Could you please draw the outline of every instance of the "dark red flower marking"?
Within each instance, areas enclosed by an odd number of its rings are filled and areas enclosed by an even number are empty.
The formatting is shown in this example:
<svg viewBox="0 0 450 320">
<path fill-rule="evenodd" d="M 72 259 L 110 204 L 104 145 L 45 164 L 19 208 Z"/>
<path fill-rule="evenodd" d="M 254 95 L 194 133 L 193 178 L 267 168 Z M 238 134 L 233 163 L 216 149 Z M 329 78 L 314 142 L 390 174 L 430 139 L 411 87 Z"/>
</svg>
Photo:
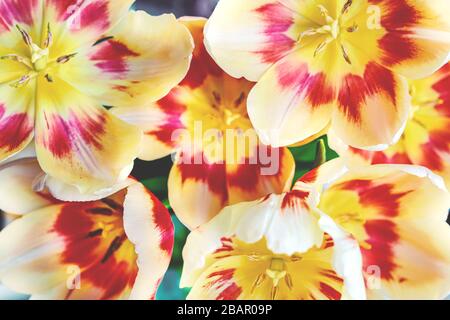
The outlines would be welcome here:
<svg viewBox="0 0 450 320">
<path fill-rule="evenodd" d="M 233 280 L 233 276 L 236 269 L 227 269 L 211 273 L 208 277 L 208 279 L 214 278 L 216 279 L 212 280 L 208 286 L 213 286 L 218 289 L 222 289 L 220 293 L 216 298 L 216 300 L 236 300 L 240 296 L 242 292 L 242 288 L 240 288 Z"/>
<path fill-rule="evenodd" d="M 363 266 L 364 270 L 370 270 L 370 268 L 375 266 L 380 268 L 380 275 L 382 279 L 389 280 L 393 280 L 393 273 L 397 267 L 395 263 L 394 246 L 399 239 L 399 237 L 395 230 L 395 225 L 392 221 L 384 220 L 370 220 L 365 223 L 364 227 L 368 236 L 368 238 L 364 241 L 371 245 L 369 249 L 362 247 L 361 251 L 363 258 Z"/>
<path fill-rule="evenodd" d="M 378 5 L 382 6 L 382 10 L 381 25 L 387 30 L 387 34 L 379 40 L 379 46 L 383 53 L 382 61 L 385 65 L 390 66 L 403 62 L 405 60 L 413 58 L 419 53 L 419 51 L 415 44 L 409 37 L 413 31 L 407 29 L 419 25 L 423 15 L 412 5 L 405 0 L 370 0 L 369 2 L 374 5 Z"/>
<path fill-rule="evenodd" d="M 33 131 L 34 127 L 27 113 L 17 113 L 9 116 L 5 116 L 6 110 L 3 104 L 0 104 L 0 149 L 8 152 L 12 151 L 16 149 L 23 144 L 25 140 L 29 138 Z"/>
<path fill-rule="evenodd" d="M 176 130 L 185 128 L 181 118 L 186 111 L 186 106 L 181 103 L 178 98 L 179 88 L 174 88 L 167 96 L 158 101 L 157 106 L 162 112 L 166 117 L 162 122 L 156 129 L 146 132 L 147 135 L 152 135 L 161 142 L 168 146 L 172 147 L 176 147 L 177 143 L 177 137 L 173 136 Z"/>
<path fill-rule="evenodd" d="M 101 114 L 96 117 L 92 116 L 85 116 L 73 114 L 68 120 L 58 115 L 52 115 L 50 119 L 45 114 L 46 124 L 45 130 L 49 130 L 37 137 L 39 142 L 57 158 L 62 158 L 77 150 L 77 146 L 76 142 L 100 149 L 102 148 L 101 139 L 102 136 L 105 132 L 106 119 L 105 115 Z"/>
<path fill-rule="evenodd" d="M 326 75 L 323 73 L 318 73 L 314 75 L 310 73 L 307 64 L 295 65 L 288 63 L 282 63 L 277 66 L 277 72 L 279 76 L 278 81 L 281 87 L 290 90 L 296 90 L 296 96 L 299 97 L 304 94 L 307 101 L 314 107 L 316 107 L 333 102 L 335 98 L 335 92 L 332 86 L 327 83 Z"/>
<path fill-rule="evenodd" d="M 101 31 L 106 31 L 110 26 L 110 20 L 108 2 L 110 1 L 103 0 L 91 1 L 81 0 L 83 1 L 75 0 L 48 0 L 51 5 L 55 8 L 60 21 L 67 21 L 68 19 L 72 19 L 70 26 L 71 29 L 77 31 L 86 28 L 94 27 Z"/>
<path fill-rule="evenodd" d="M 376 183 L 369 180 L 353 180 L 343 183 L 338 187 L 343 190 L 350 190 L 355 191 L 358 193 L 361 205 L 368 207 L 376 208 L 379 214 L 388 217 L 396 217 L 399 213 L 400 200 L 405 196 L 408 195 L 411 191 L 396 193 L 394 190 L 394 185 L 388 184 L 381 184 L 377 185 Z"/>
<path fill-rule="evenodd" d="M 260 55 L 262 60 L 267 63 L 275 63 L 285 56 L 294 46 L 295 42 L 286 34 L 289 29 L 294 23 L 293 16 L 293 12 L 286 7 L 279 3 L 267 4 L 256 9 L 256 13 L 261 17 L 266 26 L 263 32 L 267 39 L 263 49 L 258 50 L 256 53 Z"/>
<path fill-rule="evenodd" d="M 340 300 L 342 295 L 341 292 L 338 291 L 332 287 L 325 283 L 321 282 L 319 284 L 319 289 L 323 295 L 324 294 L 329 300 Z"/>
<path fill-rule="evenodd" d="M 114 74 L 117 79 L 122 79 L 125 75 L 125 73 L 129 71 L 127 60 L 132 57 L 137 57 L 140 55 L 130 49 L 124 44 L 118 41 L 112 39 L 102 42 L 97 45 L 96 51 L 89 58 L 96 63 L 94 64 L 100 69 L 105 72 Z"/>
<path fill-rule="evenodd" d="M 0 1 L 0 32 L 3 30 L 9 30 L 14 27 L 18 23 L 23 23 L 29 25 L 33 25 L 33 13 L 36 12 L 36 9 L 40 2 L 39 0 L 11 0 L 7 1 Z"/>
<path fill-rule="evenodd" d="M 182 183 L 184 183 L 188 180 L 192 180 L 200 182 L 206 183 L 210 190 L 221 198 L 222 203 L 226 203 L 228 199 L 226 165 L 223 163 L 206 163 L 202 154 L 198 154 L 195 156 L 191 156 L 190 159 L 184 159 L 183 152 L 179 155 L 184 161 L 181 163 L 175 164 L 177 165 L 181 175 Z M 202 162 L 197 164 L 195 160 L 199 160 Z"/>
<path fill-rule="evenodd" d="M 189 23 L 189 28 L 194 39 L 195 47 L 191 64 L 189 71 L 187 75 L 180 85 L 182 86 L 186 86 L 192 89 L 200 87 L 208 76 L 219 77 L 227 75 L 223 72 L 220 68 L 214 61 L 209 54 L 206 49 L 203 42 L 203 31 L 204 27 L 203 23 L 193 24 L 195 23 Z"/>
<path fill-rule="evenodd" d="M 290 208 L 294 208 L 298 206 L 299 205 L 303 206 L 304 208 L 308 208 L 308 204 L 305 201 L 309 195 L 310 193 L 305 191 L 297 190 L 293 190 L 285 195 L 282 202 L 281 208 L 283 209 Z"/>
<path fill-rule="evenodd" d="M 396 91 L 397 83 L 392 72 L 389 70 L 373 62 L 367 65 L 363 77 L 351 74 L 347 75 L 342 82 L 338 97 L 339 106 L 341 110 L 351 122 L 357 123 L 361 123 L 361 107 L 368 97 L 381 94 L 388 97 L 395 107 L 397 100 Z"/>
<path fill-rule="evenodd" d="M 128 241 L 123 230 L 122 235 L 114 238 L 110 237 L 102 237 L 103 230 L 98 228 L 97 222 L 102 221 L 102 216 L 110 218 L 114 215 L 120 228 L 123 224 L 122 216 L 123 214 L 123 208 L 119 205 L 115 209 L 103 201 L 78 203 L 68 203 L 63 205 L 52 230 L 65 238 L 65 249 L 61 256 L 62 263 L 74 265 L 78 266 L 82 272 L 81 276 L 83 283 L 90 283 L 94 286 L 105 290 L 100 299 L 112 299 L 122 293 L 124 289 L 133 285 L 137 275 L 137 266 L 135 262 L 117 260 L 114 254 L 121 246 L 124 241 Z M 73 292 L 70 290 L 66 298 L 69 299 Z M 102 213 L 97 209 L 102 209 Z M 111 241 L 106 244 L 105 241 Z"/>
<path fill-rule="evenodd" d="M 436 130 L 429 132 L 429 141 L 421 146 L 423 153 L 423 157 L 418 164 L 422 165 L 432 170 L 440 171 L 444 169 L 448 164 L 445 160 L 441 155 L 450 153 L 450 133 L 447 128 L 446 130 Z"/>
<path fill-rule="evenodd" d="M 151 199 L 153 204 L 153 209 L 152 207 L 153 215 L 153 221 L 156 226 L 160 232 L 161 239 L 160 240 L 160 248 L 167 253 L 168 257 L 172 255 L 174 243 L 174 228 L 172 220 L 169 212 L 162 202 L 151 192 L 147 190 L 147 192 Z"/>
</svg>

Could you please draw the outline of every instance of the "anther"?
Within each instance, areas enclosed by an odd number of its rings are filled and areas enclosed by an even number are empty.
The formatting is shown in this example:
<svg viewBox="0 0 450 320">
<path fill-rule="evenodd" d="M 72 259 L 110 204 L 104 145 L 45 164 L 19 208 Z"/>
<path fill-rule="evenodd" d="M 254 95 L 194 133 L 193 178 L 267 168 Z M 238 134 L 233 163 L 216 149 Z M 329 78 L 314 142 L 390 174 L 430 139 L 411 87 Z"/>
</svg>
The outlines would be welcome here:
<svg viewBox="0 0 450 320">
<path fill-rule="evenodd" d="M 30 35 L 18 25 L 16 25 L 16 27 L 21 34 L 24 41 L 27 45 L 31 47 L 32 44 L 32 40 Z"/>
<path fill-rule="evenodd" d="M 45 78 L 49 83 L 53 83 L 53 79 L 48 73 L 47 75 L 46 73 Z"/>
<path fill-rule="evenodd" d="M 264 274 L 260 274 L 254 282 L 251 289 L 251 293 L 253 294 L 256 288 L 260 286 L 265 280 L 266 279 L 266 275 Z"/>
<path fill-rule="evenodd" d="M 352 0 L 348 0 L 344 5 L 342 10 L 342 14 L 346 14 L 351 6 L 352 6 L 353 2 Z"/>
<path fill-rule="evenodd" d="M 44 43 L 44 48 L 48 48 L 52 45 L 53 41 L 53 35 L 51 31 L 50 24 L 51 23 L 48 23 L 47 28 L 47 37 Z"/>
<path fill-rule="evenodd" d="M 66 63 L 77 55 L 77 53 L 71 53 L 73 54 L 66 55 L 59 57 L 56 61 L 57 63 L 62 64 Z"/>
<path fill-rule="evenodd" d="M 343 56 L 346 62 L 351 65 L 352 64 L 347 52 L 344 46 L 342 45 L 341 44 L 341 48 L 342 50 Z"/>
<path fill-rule="evenodd" d="M 30 81 L 31 77 L 30 75 L 24 75 L 18 80 L 10 84 L 11 87 L 18 88 L 22 87 L 28 83 Z"/>
<path fill-rule="evenodd" d="M 347 28 L 347 32 L 351 33 L 356 32 L 359 28 L 359 27 L 355 22 L 352 26 Z"/>
</svg>

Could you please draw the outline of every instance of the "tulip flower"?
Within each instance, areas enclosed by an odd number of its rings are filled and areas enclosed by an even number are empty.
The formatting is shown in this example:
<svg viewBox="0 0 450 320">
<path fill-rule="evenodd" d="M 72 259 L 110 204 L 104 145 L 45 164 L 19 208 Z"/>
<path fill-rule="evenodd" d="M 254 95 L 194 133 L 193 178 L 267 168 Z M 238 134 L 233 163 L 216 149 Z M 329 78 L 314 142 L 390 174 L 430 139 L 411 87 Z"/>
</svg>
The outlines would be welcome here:
<svg viewBox="0 0 450 320">
<path fill-rule="evenodd" d="M 186 78 L 165 97 L 156 103 L 132 108 L 116 108 L 113 113 L 127 122 L 137 125 L 145 132 L 141 158 L 145 160 L 154 160 L 175 153 L 175 163 L 170 173 L 168 186 L 170 203 L 176 214 L 185 225 L 192 229 L 206 222 L 218 213 L 226 205 L 253 200 L 273 192 L 283 192 L 291 187 L 295 163 L 288 148 L 271 148 L 264 145 L 259 141 L 248 117 L 246 109 L 247 94 L 254 84 L 244 79 L 235 79 L 227 75 L 215 64 L 203 46 L 203 30 L 206 19 L 193 17 L 181 19 L 193 35 L 196 45 L 190 70 Z"/>
<path fill-rule="evenodd" d="M 127 177 L 139 152 L 142 133 L 138 128 L 125 123 L 111 114 L 104 106 L 127 107 L 159 99 L 182 80 L 187 71 L 193 46 L 188 30 L 171 15 L 152 17 L 143 12 L 128 11 L 133 0 L 89 0 L 85 1 L 35 0 L 0 0 L 0 161 L 4 161 L 22 150 L 29 144 L 35 144 L 38 161 L 45 172 L 67 184 L 75 185 L 83 194 L 108 187 Z"/>
<path fill-rule="evenodd" d="M 105 299 L 154 299 L 158 287 L 169 265 L 174 241 L 174 228 L 168 211 L 160 201 L 140 183 L 130 179 L 122 189 L 104 198 L 97 198 L 91 195 L 91 201 L 86 201 L 87 195 L 77 193 L 77 189 L 72 189 L 72 201 L 66 202 L 53 198 L 46 187 L 34 192 L 32 188 L 33 181 L 43 173 L 35 159 L 21 159 L 0 167 L 0 188 L 2 195 L 0 202 L 0 209 L 18 217 L 0 232 L 0 280 L 3 285 L 16 292 L 30 295 L 32 299 L 86 299 L 90 300 Z M 83 202 L 74 201 L 83 198 Z"/>
<path fill-rule="evenodd" d="M 258 83 L 249 94 L 248 103 L 249 116 L 262 141 L 273 146 L 286 146 L 308 139 L 330 126 L 344 143 L 353 147 L 365 149 L 384 149 L 397 141 L 411 112 L 407 80 L 429 76 L 445 63 L 450 49 L 450 23 L 445 14 L 450 10 L 450 3 L 446 0 L 427 1 L 413 0 L 258 0 L 252 1 L 220 0 L 205 29 L 206 45 L 213 58 L 226 72 L 235 77 L 243 76 Z"/>
<path fill-rule="evenodd" d="M 181 286 L 192 287 L 188 299 L 352 299 L 377 298 L 388 299 L 436 299 L 446 297 L 450 291 L 450 253 L 448 249 L 450 238 L 450 227 L 446 222 L 450 198 L 440 178 L 423 167 L 394 165 L 376 165 L 359 170 L 345 168 L 340 158 L 325 164 L 302 177 L 290 192 L 270 195 L 256 201 L 237 204 L 226 208 L 208 223 L 193 231 L 189 236 L 183 251 L 184 265 Z"/>
<path fill-rule="evenodd" d="M 347 146 L 330 131 L 329 140 L 331 145 L 340 155 L 348 160 L 350 164 L 356 165 L 390 163 L 423 165 L 444 178 L 448 187 L 450 183 L 450 66 L 449 63 L 433 75 L 427 78 L 410 82 L 410 91 L 412 95 L 412 110 L 404 132 L 399 141 L 385 151 L 371 151 L 361 150 Z"/>
</svg>

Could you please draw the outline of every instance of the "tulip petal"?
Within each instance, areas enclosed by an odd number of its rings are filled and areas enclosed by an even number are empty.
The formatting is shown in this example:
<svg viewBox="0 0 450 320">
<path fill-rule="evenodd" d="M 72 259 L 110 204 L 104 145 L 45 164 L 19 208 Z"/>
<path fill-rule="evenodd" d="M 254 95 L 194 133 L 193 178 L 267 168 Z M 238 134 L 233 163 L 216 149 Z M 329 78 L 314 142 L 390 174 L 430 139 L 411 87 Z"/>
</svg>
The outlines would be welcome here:
<svg viewBox="0 0 450 320">
<path fill-rule="evenodd" d="M 23 159 L 0 166 L 0 210 L 12 214 L 23 215 L 58 202 L 58 201 L 52 198 L 46 191 L 36 192 L 33 189 L 34 183 L 38 177 L 43 173 L 36 161 L 32 159 Z"/>
<path fill-rule="evenodd" d="M 248 113 L 251 120 L 262 141 L 275 147 L 291 145 L 308 138 L 321 132 L 330 123 L 332 109 L 335 99 L 335 92 L 334 85 L 325 73 L 313 71 L 308 65 L 309 49 L 302 51 L 295 51 L 277 63 L 266 72 L 252 90 L 248 99 Z M 317 61 L 325 63 L 326 61 L 319 57 Z M 267 114 L 272 115 L 267 118 Z"/>
<path fill-rule="evenodd" d="M 187 299 L 226 300 L 270 300 L 273 284 L 270 279 L 263 282 L 254 290 L 254 285 L 262 271 L 266 270 L 269 263 L 265 260 L 249 263 L 249 258 L 244 254 L 256 253 L 244 251 L 218 260 L 205 270 L 196 282 L 189 294 Z M 291 288 L 282 280 L 279 285 L 276 299 L 285 300 L 304 300 L 308 299 L 319 300 L 340 300 L 343 290 L 343 280 L 333 271 L 331 263 L 332 246 L 324 250 L 314 250 L 305 255 L 305 262 L 293 266 L 287 269 L 293 284 Z"/>
<path fill-rule="evenodd" d="M 210 54 L 221 67 L 232 76 L 236 78 L 244 77 L 251 81 L 256 81 L 273 63 L 282 58 L 295 47 L 298 34 L 298 26 L 293 25 L 297 22 L 304 26 L 312 22 L 298 15 L 292 10 L 278 1 L 270 0 L 244 1 L 234 0 L 227 1 L 220 1 L 205 28 L 205 43 Z"/>
<path fill-rule="evenodd" d="M 363 149 L 385 149 L 398 140 L 404 129 L 410 112 L 408 85 L 404 78 L 375 63 L 369 63 L 365 68 L 363 75 L 349 74 L 344 77 L 340 86 L 337 100 L 338 108 L 333 112 L 332 129 L 346 144 Z"/>
<path fill-rule="evenodd" d="M 51 25 L 50 26 L 53 37 L 53 43 L 51 49 L 52 58 L 56 58 L 76 52 L 80 47 L 87 46 L 91 46 L 97 41 L 101 39 L 106 33 L 117 25 L 127 14 L 135 0 L 85 0 L 81 1 L 75 0 L 45 0 L 45 12 L 43 26 Z"/>
<path fill-rule="evenodd" d="M 73 63 L 62 65 L 60 74 L 63 78 L 81 91 L 92 96 L 98 97 L 104 105 L 115 106 L 141 106 L 157 100 L 164 96 L 184 78 L 188 69 L 193 48 L 192 38 L 186 28 L 172 15 L 165 15 L 154 17 L 142 11 L 131 11 L 121 23 L 107 35 L 112 36 L 92 47 L 88 48 L 73 59 Z"/>
<path fill-rule="evenodd" d="M 16 25 L 20 25 L 22 29 L 29 33 L 30 36 L 37 39 L 41 36 L 41 21 L 43 14 L 44 3 L 43 0 L 23 0 L 19 1 L 9 0 L 0 0 L 0 41 L 1 45 L 11 48 L 15 48 L 18 52 L 26 52 L 27 48 L 22 40 L 16 28 Z"/>
<path fill-rule="evenodd" d="M 421 299 L 437 299 L 445 297 L 450 289 L 449 275 L 450 257 L 446 244 L 449 239 L 449 227 L 446 223 L 450 199 L 441 179 L 424 168 L 411 166 L 387 165 L 376 165 L 353 170 L 336 181 L 322 194 L 320 205 L 320 209 L 331 217 L 358 240 L 362 248 L 363 266 L 370 297 Z M 429 239 L 425 243 L 420 239 Z"/>
<path fill-rule="evenodd" d="M 138 256 L 137 263 L 139 270 L 132 291 L 130 295 L 130 299 L 155 299 L 156 292 L 170 263 L 171 259 L 174 242 L 174 227 L 169 212 L 163 204 L 149 191 L 142 184 L 136 183 L 128 188 L 126 197 L 124 203 L 124 228 L 129 240 L 134 244 L 136 252 Z"/>
<path fill-rule="evenodd" d="M 14 88 L 4 84 L 0 84 L 0 161 L 3 161 L 24 149 L 32 141 L 34 134 L 35 91 L 28 88 Z M 36 84 L 32 79 L 30 85 Z"/>
<path fill-rule="evenodd" d="M 115 108 L 111 109 L 112 113 L 122 120 L 138 127 L 144 132 L 141 151 L 139 155 L 140 159 L 148 161 L 156 160 L 164 157 L 174 152 L 178 145 L 177 133 L 180 133 L 185 127 L 182 119 L 185 115 L 186 111 L 186 107 L 176 100 L 177 93 L 183 89 L 175 88 L 168 95 L 154 104 L 143 106 L 120 108 Z"/>
<path fill-rule="evenodd" d="M 182 152 L 180 157 L 173 167 L 169 177 L 169 200 L 179 219 L 192 230 L 213 218 L 223 207 L 237 203 L 257 199 L 271 193 L 278 193 L 288 190 L 292 182 L 294 171 L 294 161 L 292 155 L 288 149 L 270 149 L 260 146 L 251 154 L 255 155 L 233 161 L 229 158 L 225 161 L 211 162 L 201 153 L 189 158 Z M 260 155 L 265 152 L 267 157 Z"/>
<path fill-rule="evenodd" d="M 370 2 L 377 6 L 381 12 L 381 27 L 386 30 L 385 35 L 378 41 L 378 45 L 381 52 L 381 63 L 385 66 L 409 78 L 418 79 L 430 75 L 447 61 L 448 52 L 450 51 L 450 24 L 443 13 L 448 11 L 450 8 L 448 1 L 444 0 L 429 1 L 425 3 L 409 0 L 372 0 Z"/>
<path fill-rule="evenodd" d="M 60 299 L 153 299 L 158 286 L 169 264 L 173 243 L 173 228 L 168 210 L 157 199 L 140 184 L 135 183 L 129 189 L 98 201 L 61 203 L 37 210 L 10 224 L 0 234 L 0 277 L 3 283 L 16 291 L 31 294 L 33 298 Z"/>
<path fill-rule="evenodd" d="M 36 123 L 36 149 L 39 162 L 45 172 L 67 184 L 76 186 L 81 193 L 89 193 L 112 186 L 120 180 L 125 180 L 139 151 L 141 136 L 140 130 L 121 121 L 88 97 L 81 94 L 72 87 L 59 78 L 55 78 L 53 83 L 49 83 L 44 79 L 40 79 L 38 95 L 38 111 Z"/>
</svg>

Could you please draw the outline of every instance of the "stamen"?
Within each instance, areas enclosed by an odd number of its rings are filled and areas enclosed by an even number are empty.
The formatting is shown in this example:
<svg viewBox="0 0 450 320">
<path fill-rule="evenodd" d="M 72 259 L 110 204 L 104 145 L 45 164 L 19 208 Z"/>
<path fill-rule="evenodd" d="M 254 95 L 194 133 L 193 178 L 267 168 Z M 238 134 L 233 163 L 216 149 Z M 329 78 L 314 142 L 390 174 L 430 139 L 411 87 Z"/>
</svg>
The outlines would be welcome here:
<svg viewBox="0 0 450 320">
<path fill-rule="evenodd" d="M 253 284 L 251 289 L 251 293 L 253 294 L 256 288 L 260 286 L 265 280 L 266 279 L 266 275 L 264 274 L 259 274 L 257 278 Z"/>
<path fill-rule="evenodd" d="M 330 16 L 328 10 L 322 5 L 318 5 L 318 7 L 321 12 L 322 16 L 326 19 L 326 23 L 329 24 L 333 23 L 334 19 Z"/>
<path fill-rule="evenodd" d="M 66 63 L 76 56 L 78 54 L 76 53 L 71 53 L 73 54 L 66 55 L 59 57 L 56 61 L 57 63 L 62 64 Z"/>
<path fill-rule="evenodd" d="M 8 60 L 15 61 L 21 63 L 25 65 L 31 69 L 33 69 L 31 64 L 28 59 L 25 58 L 15 54 L 7 54 L 9 55 L 2 56 L 1 55 L 0 60 Z"/>
<path fill-rule="evenodd" d="M 279 289 L 278 286 L 273 286 L 271 292 L 271 300 L 275 300 Z"/>
<path fill-rule="evenodd" d="M 32 43 L 32 40 L 29 34 L 18 25 L 16 25 L 16 27 L 21 34 L 24 41 L 27 45 L 31 47 Z"/>
<path fill-rule="evenodd" d="M 356 21 L 353 25 L 353 26 L 347 28 L 347 32 L 351 33 L 356 32 L 359 28 L 359 27 L 356 23 Z"/>
<path fill-rule="evenodd" d="M 53 78 L 48 74 L 46 74 L 45 77 L 48 82 L 51 83 L 53 82 Z"/>
<path fill-rule="evenodd" d="M 353 2 L 352 0 L 348 0 L 344 5 L 342 11 L 342 15 L 347 13 L 350 7 L 352 6 Z"/>
<path fill-rule="evenodd" d="M 294 289 L 293 288 L 293 283 L 292 278 L 290 274 L 286 274 L 285 278 L 285 282 L 287 286 L 289 289 L 290 290 Z"/>
<path fill-rule="evenodd" d="M 103 263 L 107 262 L 110 257 L 121 247 L 126 238 L 124 235 L 123 236 L 119 236 L 115 237 L 108 248 L 106 253 L 101 261 L 101 263 Z"/>
<path fill-rule="evenodd" d="M 343 55 L 343 56 L 346 62 L 351 65 L 352 64 L 347 52 L 344 46 L 341 43 L 341 47 Z"/>
<path fill-rule="evenodd" d="M 44 43 L 44 48 L 48 48 L 52 45 L 53 41 L 53 35 L 51 31 L 50 24 L 51 23 L 48 23 L 47 28 L 47 37 Z"/>
<path fill-rule="evenodd" d="M 326 39 L 326 40 L 319 44 L 319 45 L 316 49 L 314 53 L 314 57 L 315 57 L 325 49 L 326 47 L 331 41 L 330 39 Z"/>
<path fill-rule="evenodd" d="M 22 76 L 20 79 L 10 84 L 11 87 L 18 88 L 25 86 L 32 78 L 33 77 L 29 74 Z"/>
</svg>

